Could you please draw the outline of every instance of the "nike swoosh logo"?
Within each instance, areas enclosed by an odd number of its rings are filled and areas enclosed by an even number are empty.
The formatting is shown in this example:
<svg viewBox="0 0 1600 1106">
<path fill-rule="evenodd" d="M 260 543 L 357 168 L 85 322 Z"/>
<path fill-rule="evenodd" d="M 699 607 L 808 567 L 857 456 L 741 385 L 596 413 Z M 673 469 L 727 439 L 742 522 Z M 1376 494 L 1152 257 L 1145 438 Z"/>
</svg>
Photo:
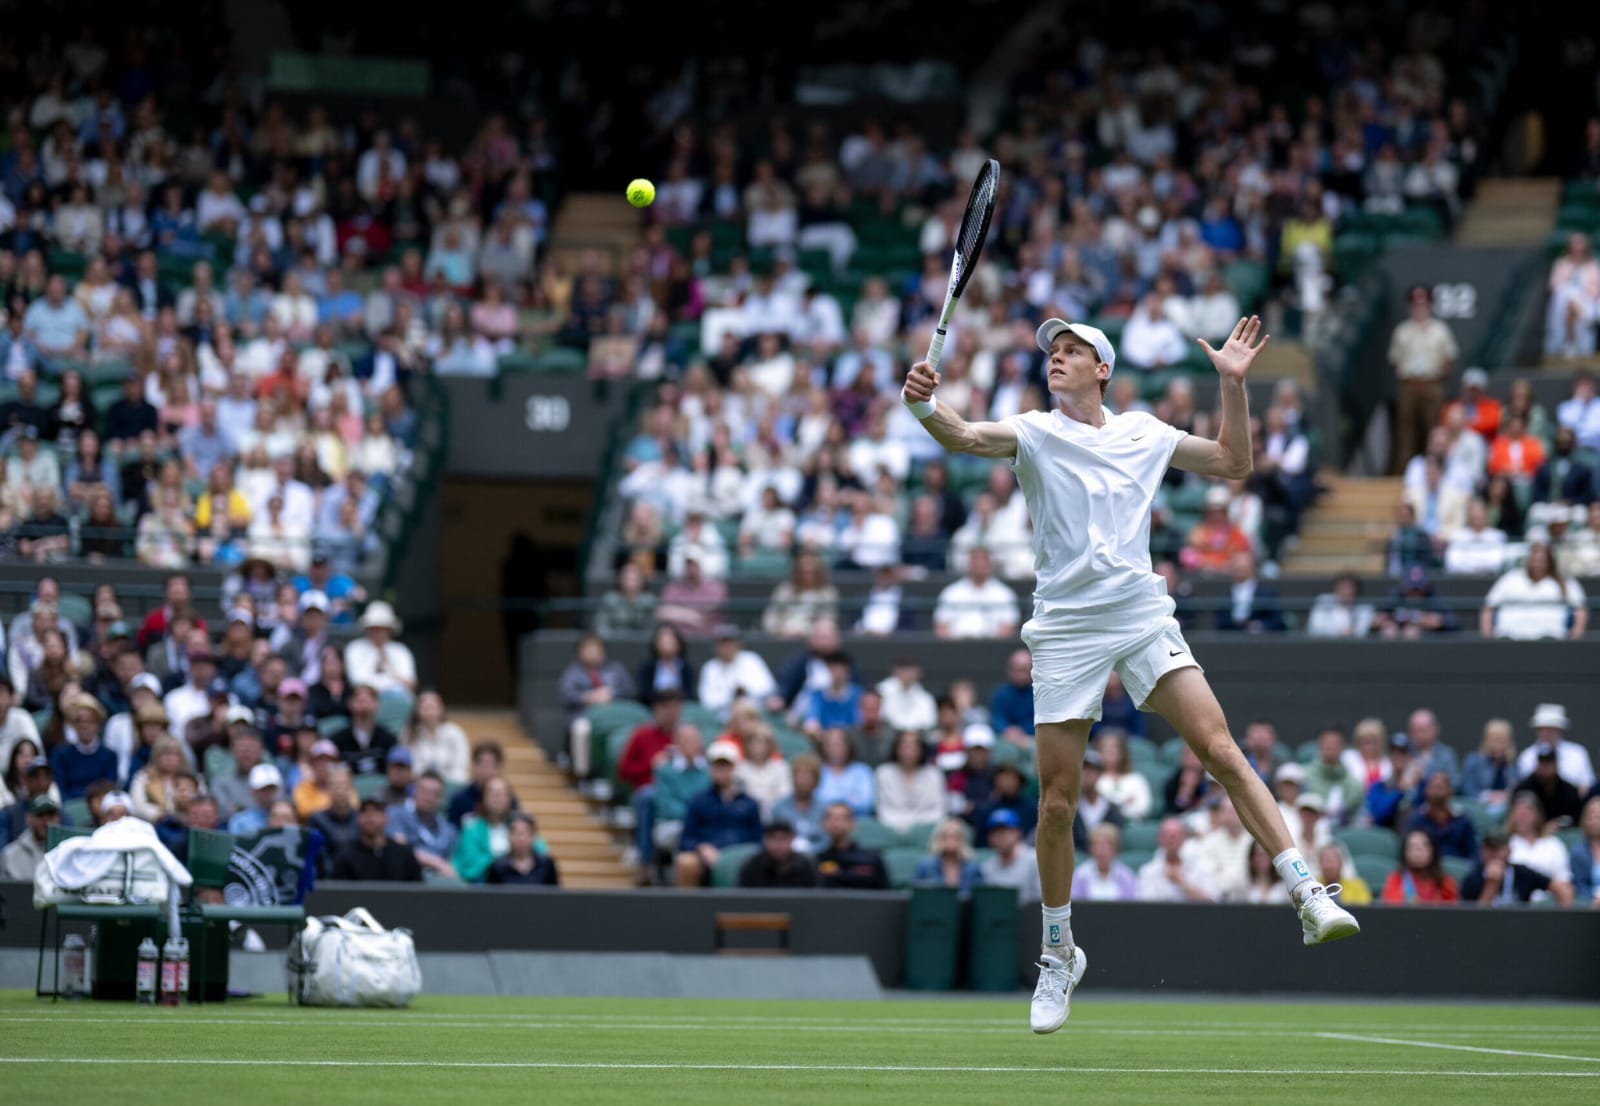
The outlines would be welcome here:
<svg viewBox="0 0 1600 1106">
<path fill-rule="evenodd" d="M 1135 442 L 1140 440 L 1145 436 L 1142 434 L 1134 436 L 1129 440 Z"/>
<path fill-rule="evenodd" d="M 1170 651 L 1169 654 L 1170 657 L 1174 657 L 1180 655 L 1182 655 L 1183 651 Z"/>
</svg>

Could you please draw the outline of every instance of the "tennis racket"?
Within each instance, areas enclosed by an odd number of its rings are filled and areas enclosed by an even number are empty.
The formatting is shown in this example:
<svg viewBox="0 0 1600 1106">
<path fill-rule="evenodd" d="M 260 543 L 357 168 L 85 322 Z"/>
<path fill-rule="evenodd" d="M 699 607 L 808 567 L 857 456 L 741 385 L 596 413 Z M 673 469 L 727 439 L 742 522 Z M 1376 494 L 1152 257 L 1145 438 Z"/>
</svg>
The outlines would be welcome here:
<svg viewBox="0 0 1600 1106">
<path fill-rule="evenodd" d="M 926 361 L 935 372 L 940 362 L 952 313 L 975 269 L 989 228 L 996 201 L 1000 172 L 997 160 L 989 159 L 981 169 L 974 183 L 959 230 L 945 299 L 937 327 L 931 341 Z"/>
</svg>

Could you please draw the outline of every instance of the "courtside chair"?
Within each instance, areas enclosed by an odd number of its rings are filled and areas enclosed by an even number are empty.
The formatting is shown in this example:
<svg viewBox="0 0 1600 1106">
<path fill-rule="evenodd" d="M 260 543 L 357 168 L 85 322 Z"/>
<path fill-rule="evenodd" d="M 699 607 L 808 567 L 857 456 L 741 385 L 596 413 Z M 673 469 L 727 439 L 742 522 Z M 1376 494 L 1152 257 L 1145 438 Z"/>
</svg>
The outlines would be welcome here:
<svg viewBox="0 0 1600 1106">
<path fill-rule="evenodd" d="M 213 922 L 284 926 L 291 942 L 305 922 L 305 907 L 298 904 L 269 906 L 202 903 L 192 896 L 188 911 L 188 920 L 198 923 L 198 945 L 191 956 L 192 976 L 191 995 L 203 1003 L 208 981 L 208 941 Z M 225 832 L 195 829 L 189 832 L 189 868 L 194 880 L 191 896 L 201 888 L 220 890 L 227 885 L 235 840 L 233 835 Z"/>
<path fill-rule="evenodd" d="M 81 903 L 61 903 L 47 905 L 41 918 L 36 978 L 36 997 L 50 997 L 53 1001 L 61 998 L 61 921 L 79 921 L 100 925 L 159 922 L 163 916 L 162 904 L 98 905 Z M 88 826 L 53 825 L 49 827 L 47 837 L 47 852 L 69 838 L 87 836 L 94 831 Z M 43 974 L 47 934 L 51 936 L 54 966 L 51 990 L 44 989 Z"/>
</svg>

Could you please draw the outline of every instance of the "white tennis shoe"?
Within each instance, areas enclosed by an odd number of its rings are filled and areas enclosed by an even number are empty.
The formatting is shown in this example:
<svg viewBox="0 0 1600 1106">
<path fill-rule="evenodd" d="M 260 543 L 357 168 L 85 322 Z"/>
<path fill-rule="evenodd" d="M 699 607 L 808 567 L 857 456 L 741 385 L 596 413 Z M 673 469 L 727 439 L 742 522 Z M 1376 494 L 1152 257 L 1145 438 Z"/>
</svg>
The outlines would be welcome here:
<svg viewBox="0 0 1600 1106">
<path fill-rule="evenodd" d="M 1360 927 L 1355 918 L 1332 898 L 1342 890 L 1339 884 L 1315 886 L 1297 905 L 1303 928 L 1303 943 L 1308 946 L 1326 943 L 1359 934 Z"/>
<path fill-rule="evenodd" d="M 1071 994 L 1083 977 L 1087 968 L 1087 957 L 1081 947 L 1073 947 L 1070 963 L 1048 953 L 1042 953 L 1039 962 L 1040 973 L 1031 1004 L 1030 1018 L 1032 1030 L 1038 1034 L 1047 1034 L 1058 1030 L 1069 1017 Z"/>
</svg>

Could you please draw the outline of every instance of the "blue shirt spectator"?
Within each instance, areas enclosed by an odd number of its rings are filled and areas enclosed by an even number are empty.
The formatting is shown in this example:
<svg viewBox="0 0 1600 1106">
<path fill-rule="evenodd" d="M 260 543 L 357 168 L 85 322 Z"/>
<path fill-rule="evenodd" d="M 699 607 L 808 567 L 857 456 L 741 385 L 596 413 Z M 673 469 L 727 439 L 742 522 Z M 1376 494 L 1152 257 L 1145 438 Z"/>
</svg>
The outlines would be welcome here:
<svg viewBox="0 0 1600 1106">
<path fill-rule="evenodd" d="M 1030 677 L 1029 684 L 1021 687 L 1011 683 L 1004 684 L 995 691 L 990 703 L 991 725 L 996 732 L 1003 735 L 1006 731 L 1014 729 L 1031 736 L 1035 733 L 1033 691 Z"/>
<path fill-rule="evenodd" d="M 911 882 L 915 885 L 947 885 L 942 857 L 936 856 L 928 856 L 920 859 L 913 871 Z M 975 861 L 969 859 L 962 861 L 957 885 L 959 897 L 964 899 L 969 897 L 973 888 L 983 882 L 981 870 Z"/>
<path fill-rule="evenodd" d="M 29 306 L 24 316 L 24 334 L 45 358 L 68 355 L 73 352 L 86 352 L 85 344 L 89 333 L 89 318 L 76 299 L 67 297 L 65 281 L 52 276 L 46 297 L 35 301 Z"/>
<path fill-rule="evenodd" d="M 862 762 L 852 759 L 847 739 L 841 730 L 827 730 L 821 740 L 823 758 L 820 779 L 815 792 L 816 806 L 823 811 L 832 803 L 845 803 L 858 816 L 872 816 L 876 806 L 876 780 L 873 770 Z"/>
<path fill-rule="evenodd" d="M 1133 738 L 1146 737 L 1144 713 L 1139 710 L 1117 674 L 1113 672 L 1108 682 L 1107 690 L 1102 702 L 1102 718 L 1091 728 L 1091 739 L 1104 729 L 1116 729 Z"/>
<path fill-rule="evenodd" d="M 842 689 L 835 687 L 814 690 L 810 695 L 802 719 L 807 726 L 825 730 L 837 728 L 850 729 L 860 724 L 862 690 L 859 685 L 852 683 Z"/>
<path fill-rule="evenodd" d="M 1387 779 L 1380 779 L 1369 787 L 1366 798 L 1366 810 L 1374 824 L 1398 831 L 1402 826 L 1407 807 L 1421 804 L 1422 783 L 1407 785 L 1407 778 L 1414 775 L 1413 744 L 1405 734 L 1396 734 L 1390 742 L 1391 776 Z"/>
<path fill-rule="evenodd" d="M 118 756 L 97 739 L 89 746 L 63 741 L 50 756 L 50 764 L 63 801 L 82 798 L 89 785 L 99 780 L 118 782 Z"/>
<path fill-rule="evenodd" d="M 1453 790 L 1447 776 L 1441 772 L 1429 776 L 1424 787 L 1424 806 L 1412 815 L 1406 825 L 1406 832 L 1419 831 L 1426 833 L 1433 840 L 1440 855 L 1472 860 L 1478 856 L 1476 832 L 1471 819 L 1453 810 L 1450 804 Z"/>
<path fill-rule="evenodd" d="M 721 850 L 733 845 L 760 843 L 762 831 L 759 804 L 732 783 L 730 764 L 727 788 L 711 786 L 698 794 L 688 803 L 679 844 L 679 851 L 692 852 L 704 843 Z"/>
</svg>

